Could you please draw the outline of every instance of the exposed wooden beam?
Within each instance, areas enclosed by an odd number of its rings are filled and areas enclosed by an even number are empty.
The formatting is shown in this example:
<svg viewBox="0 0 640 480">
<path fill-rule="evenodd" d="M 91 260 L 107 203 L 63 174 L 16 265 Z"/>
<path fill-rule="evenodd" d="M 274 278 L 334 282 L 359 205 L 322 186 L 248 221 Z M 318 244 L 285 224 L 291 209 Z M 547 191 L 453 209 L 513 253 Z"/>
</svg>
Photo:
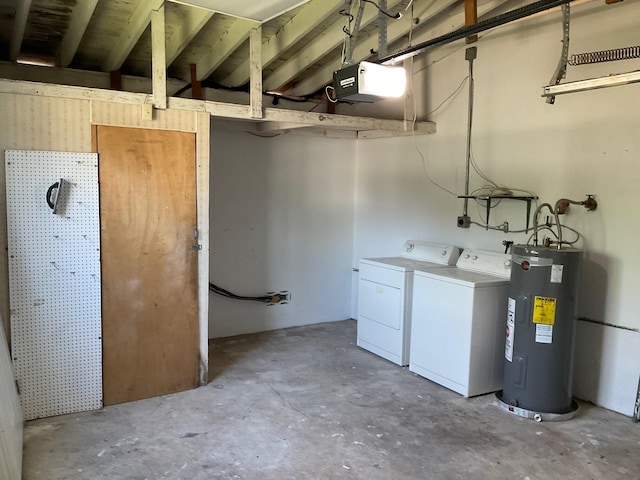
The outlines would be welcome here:
<svg viewBox="0 0 640 480">
<path fill-rule="evenodd" d="M 185 48 L 193 39 L 214 15 L 214 12 L 208 10 L 195 7 L 184 7 L 184 12 L 181 11 L 180 23 L 167 41 L 166 48 L 167 66 L 171 65 Z"/>
<path fill-rule="evenodd" d="M 338 21 L 325 30 L 322 34 L 310 42 L 299 52 L 289 58 L 286 62 L 265 78 L 264 83 L 265 90 L 277 90 L 294 78 L 300 72 L 304 70 L 341 45 L 346 37 L 343 29 L 345 21 Z M 378 10 L 371 5 L 370 8 L 366 8 L 361 21 L 361 28 L 378 19 Z M 335 70 L 340 67 L 342 60 L 338 58 L 337 62 L 331 64 L 330 68 Z M 390 0 L 387 7 L 391 9 L 400 2 L 397 0 Z"/>
<path fill-rule="evenodd" d="M 443 23 L 452 24 L 458 23 L 452 30 L 464 26 L 464 11 L 452 17 L 441 18 L 438 14 L 443 12 L 458 2 L 454 0 L 437 0 L 426 5 L 417 4 L 414 8 L 414 16 L 419 19 L 420 24 L 424 24 L 435 16 L 434 25 L 438 25 Z M 331 81 L 334 68 L 331 67 L 340 60 L 335 56 L 332 60 L 328 60 L 326 65 L 314 72 L 314 74 L 306 78 L 287 93 L 293 95 L 299 95 L 303 96 L 315 92 Z M 371 49 L 375 49 L 377 42 L 377 36 L 373 35 L 358 44 L 354 50 L 353 57 L 356 62 L 369 58 Z M 388 39 L 389 43 L 396 41 L 408 33 L 408 25 L 404 22 L 394 22 L 388 26 Z M 508 0 L 496 0 L 483 3 L 480 10 L 483 15 L 506 2 L 509 4 Z M 414 41 L 418 42 L 421 36 L 414 36 Z M 431 31 L 422 35 L 431 35 Z"/>
<path fill-rule="evenodd" d="M 77 51 L 82 38 L 91 19 L 99 0 L 85 0 L 77 3 L 72 13 L 69 25 L 58 49 L 57 58 L 58 56 L 58 66 L 67 67 L 72 61 Z"/>
<path fill-rule="evenodd" d="M 30 0 L 22 0 L 17 2 L 16 13 L 13 22 L 13 27 L 10 45 L 10 60 L 14 62 L 18 58 L 23 40 L 26 26 L 32 1 Z"/>
<path fill-rule="evenodd" d="M 265 108 L 262 121 L 271 122 L 287 122 L 293 124 L 301 124 L 326 130 L 363 131 L 375 130 L 395 132 L 399 135 L 406 135 L 404 120 L 395 120 L 366 117 L 358 117 L 271 108 Z M 0 93 L 49 97 L 139 105 L 143 105 L 147 103 L 148 94 L 95 89 L 83 87 L 52 85 L 41 83 L 0 79 Z M 198 112 L 205 112 L 214 117 L 242 120 L 255 122 L 250 113 L 250 106 L 173 97 L 169 97 L 168 102 L 168 108 Z M 416 134 L 436 133 L 436 125 L 432 122 L 416 122 Z"/>
<path fill-rule="evenodd" d="M 251 29 L 255 27 L 258 23 L 248 20 L 238 18 L 224 36 L 217 38 L 212 42 L 209 54 L 198 60 L 197 64 L 198 80 L 204 80 L 212 74 L 249 36 Z"/>
<path fill-rule="evenodd" d="M 28 82 L 42 82 L 47 84 L 74 85 L 87 87 L 95 89 L 108 89 L 113 87 L 110 73 L 53 67 L 47 67 L 18 64 L 0 61 L 0 78 L 6 79 L 21 80 Z M 121 89 L 130 92 L 148 93 L 152 91 L 151 79 L 147 77 L 141 77 L 126 75 L 121 75 Z M 172 79 L 167 80 L 168 95 L 172 95 L 184 86 L 185 82 Z"/>
<path fill-rule="evenodd" d="M 28 82 L 17 80 L 10 80 L 0 79 L 0 93 L 9 93 L 21 95 L 25 95 L 60 98 L 68 98 L 82 100 L 92 100 L 117 103 L 138 104 L 144 104 L 149 94 L 134 93 L 122 91 L 98 89 L 91 88 L 48 84 L 36 82 Z"/>
<path fill-rule="evenodd" d="M 303 124 L 304 123 L 285 122 L 262 122 L 257 125 L 256 131 L 265 133 L 270 132 L 288 131 L 296 129 L 312 127 L 315 125 Z"/>
<path fill-rule="evenodd" d="M 404 120 L 379 119 L 375 118 L 320 113 L 272 108 L 265 108 L 262 121 L 271 122 L 281 122 L 303 124 L 309 127 L 317 127 L 327 130 L 333 129 L 350 131 L 379 130 L 394 131 L 401 135 L 406 134 Z M 201 111 L 205 111 L 214 117 L 226 118 L 238 120 L 250 120 L 250 106 L 208 101 L 200 101 L 174 97 L 170 97 L 169 102 L 169 108 Z M 416 134 L 436 133 L 436 123 L 427 121 L 428 122 L 415 122 Z M 0 80 L 0 93 L 2 85 Z"/>
<path fill-rule="evenodd" d="M 466 0 L 464 5 L 465 9 L 465 26 L 471 26 L 476 24 L 478 15 L 477 0 Z M 478 34 L 467 37 L 466 42 L 471 43 L 476 42 L 478 38 Z"/>
<path fill-rule="evenodd" d="M 110 89 L 115 90 L 122 90 L 122 76 L 120 70 L 110 71 Z"/>
<path fill-rule="evenodd" d="M 201 82 L 197 80 L 197 66 L 194 64 L 190 64 L 191 91 L 191 98 L 196 99 L 201 99 L 203 98 Z"/>
<path fill-rule="evenodd" d="M 151 12 L 152 59 L 152 74 L 153 96 L 152 102 L 155 108 L 162 109 L 166 109 L 167 105 L 166 70 L 165 22 L 165 8 L 163 3 L 159 8 Z"/>
<path fill-rule="evenodd" d="M 118 70 L 122 65 L 135 46 L 149 24 L 151 19 L 151 12 L 158 9 L 164 4 L 164 0 L 139 0 L 135 9 L 131 17 L 123 29 L 121 34 L 102 66 L 102 71 L 109 71 Z"/>
<path fill-rule="evenodd" d="M 262 118 L 262 66 L 261 62 L 262 54 L 262 26 L 260 25 L 251 30 L 250 39 L 250 90 L 249 88 L 251 117 L 254 118 Z"/>
<path fill-rule="evenodd" d="M 265 68 L 275 59 L 309 33 L 339 8 L 344 5 L 344 0 L 311 0 L 296 16 L 292 18 L 283 26 L 279 30 L 276 35 L 272 36 L 263 47 L 262 56 L 262 67 Z M 245 84 L 249 79 L 249 61 L 247 60 L 241 64 L 225 79 L 221 82 L 225 85 L 236 87 Z"/>
<path fill-rule="evenodd" d="M 413 127 L 402 131 L 381 129 L 377 130 L 363 130 L 358 132 L 358 139 L 367 139 L 384 138 L 404 136 L 419 135 L 432 134 L 436 133 L 435 125 L 425 122 L 416 122 Z"/>
</svg>

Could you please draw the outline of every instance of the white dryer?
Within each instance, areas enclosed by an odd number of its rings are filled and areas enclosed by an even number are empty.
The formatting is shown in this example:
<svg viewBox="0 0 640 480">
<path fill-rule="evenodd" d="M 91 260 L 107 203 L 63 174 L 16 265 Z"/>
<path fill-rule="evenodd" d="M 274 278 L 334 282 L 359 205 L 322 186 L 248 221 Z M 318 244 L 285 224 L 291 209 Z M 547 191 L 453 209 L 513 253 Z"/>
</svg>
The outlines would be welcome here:
<svg viewBox="0 0 640 480">
<path fill-rule="evenodd" d="M 405 243 L 401 257 L 371 258 L 361 259 L 359 265 L 359 309 L 357 323 L 357 345 L 399 365 L 406 366 L 409 362 L 410 331 L 413 277 L 414 270 L 419 269 L 448 267 L 453 269 L 459 254 L 459 248 L 448 245 L 442 245 L 410 240 Z"/>
<path fill-rule="evenodd" d="M 409 370 L 467 397 L 495 391 L 502 389 L 508 293 L 511 264 L 511 255 L 479 250 L 463 250 L 455 269 L 417 269 L 414 274 L 410 359 Z"/>
</svg>

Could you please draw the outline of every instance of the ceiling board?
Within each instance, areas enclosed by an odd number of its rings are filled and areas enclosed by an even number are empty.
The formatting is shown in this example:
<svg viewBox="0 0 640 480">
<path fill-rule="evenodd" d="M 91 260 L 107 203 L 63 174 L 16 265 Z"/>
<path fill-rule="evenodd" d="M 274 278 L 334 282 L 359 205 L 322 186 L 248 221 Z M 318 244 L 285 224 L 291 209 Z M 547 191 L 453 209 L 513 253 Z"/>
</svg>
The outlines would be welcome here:
<svg viewBox="0 0 640 480">
<path fill-rule="evenodd" d="M 264 0 L 260 1 L 250 0 L 171 0 L 176 2 L 195 6 L 211 10 L 220 13 L 232 16 L 260 22 L 264 22 L 274 18 L 292 9 L 305 3 L 310 0 Z"/>
</svg>

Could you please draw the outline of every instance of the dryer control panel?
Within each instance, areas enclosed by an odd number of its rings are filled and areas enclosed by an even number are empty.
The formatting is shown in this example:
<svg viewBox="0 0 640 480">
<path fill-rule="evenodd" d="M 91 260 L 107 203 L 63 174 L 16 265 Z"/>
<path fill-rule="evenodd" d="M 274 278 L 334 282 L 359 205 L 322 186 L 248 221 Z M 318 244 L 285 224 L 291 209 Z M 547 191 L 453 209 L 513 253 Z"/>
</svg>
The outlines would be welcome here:
<svg viewBox="0 0 640 480">
<path fill-rule="evenodd" d="M 457 267 L 464 270 L 478 272 L 498 276 L 504 278 L 510 278 L 511 268 L 511 254 L 506 254 L 483 250 L 465 249 L 460 256 L 456 264 Z"/>
<path fill-rule="evenodd" d="M 444 265 L 454 265 L 458 259 L 460 250 L 456 246 L 448 245 L 434 244 L 416 240 L 406 241 L 401 254 L 402 257 Z"/>
</svg>

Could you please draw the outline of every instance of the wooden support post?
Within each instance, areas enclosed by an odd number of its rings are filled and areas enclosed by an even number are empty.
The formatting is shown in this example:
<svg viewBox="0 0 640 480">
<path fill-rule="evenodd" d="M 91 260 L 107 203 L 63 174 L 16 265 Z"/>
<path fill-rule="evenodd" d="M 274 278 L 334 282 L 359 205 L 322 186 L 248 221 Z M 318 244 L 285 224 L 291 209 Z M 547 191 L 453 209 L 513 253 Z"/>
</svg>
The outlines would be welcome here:
<svg viewBox="0 0 640 480">
<path fill-rule="evenodd" d="M 407 77 L 407 86 L 404 98 L 404 130 L 409 131 L 413 130 L 415 121 L 415 105 L 413 87 L 413 58 L 404 60 L 403 64 Z"/>
<path fill-rule="evenodd" d="M 167 109 L 166 72 L 166 58 L 165 35 L 165 8 L 163 3 L 158 9 L 151 12 L 152 55 L 152 73 L 153 95 L 153 104 L 155 108 L 162 109 Z"/>
<path fill-rule="evenodd" d="M 252 118 L 263 118 L 262 91 L 262 26 L 260 25 L 251 30 L 250 37 L 250 113 Z"/>
<path fill-rule="evenodd" d="M 327 100 L 327 113 L 331 114 L 335 114 L 336 112 L 336 103 Z"/>
<path fill-rule="evenodd" d="M 469 26 L 473 25 L 477 23 L 477 0 L 465 0 L 465 26 Z M 473 35 L 466 38 L 466 43 L 472 43 L 477 41 L 478 37 L 477 35 Z"/>
<path fill-rule="evenodd" d="M 200 100 L 204 97 L 202 95 L 202 91 L 201 82 L 197 78 L 197 65 L 192 63 L 190 66 L 191 88 L 192 92 L 192 99 L 196 99 Z"/>
<path fill-rule="evenodd" d="M 110 71 L 110 89 L 115 90 L 122 90 L 122 79 L 120 70 Z"/>
</svg>

